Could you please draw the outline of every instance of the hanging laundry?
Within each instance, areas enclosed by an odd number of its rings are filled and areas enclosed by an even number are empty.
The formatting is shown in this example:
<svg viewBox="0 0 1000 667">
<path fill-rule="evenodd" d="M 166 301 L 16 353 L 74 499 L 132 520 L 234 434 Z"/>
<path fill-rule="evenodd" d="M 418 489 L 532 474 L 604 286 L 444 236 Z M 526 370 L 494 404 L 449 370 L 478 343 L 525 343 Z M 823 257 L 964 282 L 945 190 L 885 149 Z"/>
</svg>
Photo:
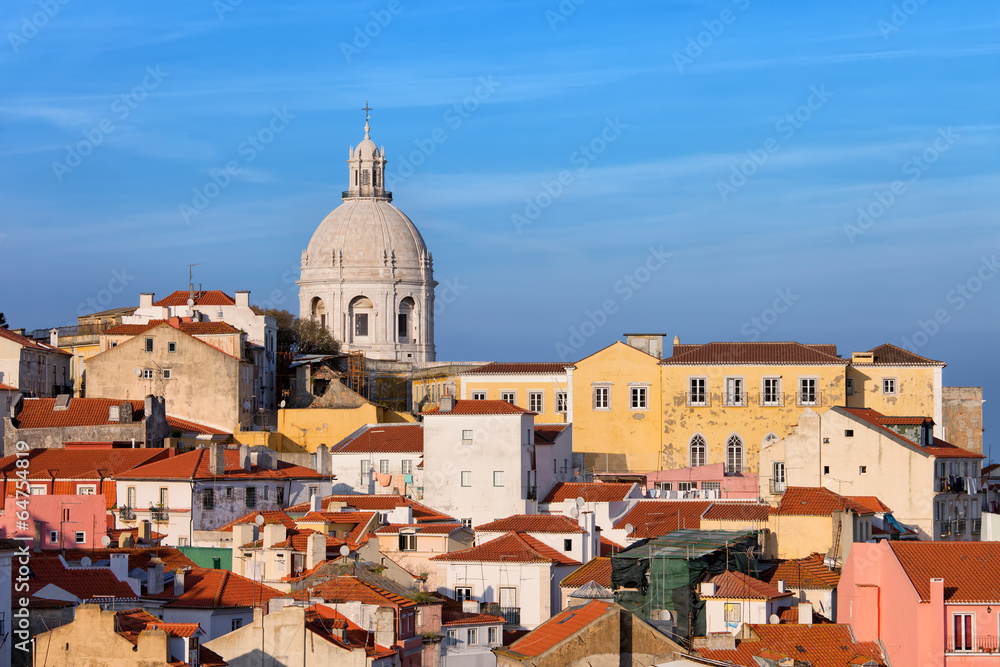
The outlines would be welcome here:
<svg viewBox="0 0 1000 667">
<path fill-rule="evenodd" d="M 375 476 L 381 486 L 385 487 L 389 486 L 392 480 L 392 476 L 387 473 L 376 473 Z"/>
</svg>

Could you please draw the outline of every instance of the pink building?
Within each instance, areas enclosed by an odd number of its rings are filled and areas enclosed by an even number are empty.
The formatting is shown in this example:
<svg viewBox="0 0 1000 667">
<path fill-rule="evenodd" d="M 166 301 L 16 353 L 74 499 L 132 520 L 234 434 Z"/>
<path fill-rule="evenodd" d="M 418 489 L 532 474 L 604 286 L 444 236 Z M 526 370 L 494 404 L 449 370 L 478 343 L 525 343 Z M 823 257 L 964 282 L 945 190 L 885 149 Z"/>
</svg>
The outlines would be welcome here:
<svg viewBox="0 0 1000 667">
<path fill-rule="evenodd" d="M 725 464 L 720 462 L 716 464 L 650 472 L 646 474 L 647 482 L 647 491 L 651 497 L 668 498 L 737 499 L 757 499 L 759 495 L 758 474 L 744 473 L 725 474 Z"/>
<path fill-rule="evenodd" d="M 108 515 L 104 494 L 91 495 L 31 495 L 27 497 L 29 518 L 27 531 L 17 529 L 17 513 L 25 511 L 17 505 L 18 498 L 9 495 L 5 500 L 4 513 L 0 520 L 0 537 L 12 537 L 17 534 L 31 534 L 35 530 L 37 537 L 35 546 L 45 550 L 102 548 L 101 539 L 108 532 Z"/>
<path fill-rule="evenodd" d="M 882 541 L 874 544 L 858 543 L 853 546 L 842 573 L 838 589 L 837 622 L 850 624 L 859 642 L 881 640 L 893 664 L 917 667 L 946 667 L 999 664 L 998 637 L 1000 633 L 1000 542 L 952 542 Z"/>
</svg>

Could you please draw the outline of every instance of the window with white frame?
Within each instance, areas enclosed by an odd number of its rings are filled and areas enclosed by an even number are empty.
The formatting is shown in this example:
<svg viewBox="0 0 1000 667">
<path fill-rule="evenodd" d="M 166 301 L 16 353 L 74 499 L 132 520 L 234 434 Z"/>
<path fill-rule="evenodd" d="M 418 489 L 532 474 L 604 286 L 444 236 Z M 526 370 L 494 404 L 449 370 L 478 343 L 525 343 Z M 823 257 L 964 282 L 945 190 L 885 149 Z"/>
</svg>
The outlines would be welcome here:
<svg viewBox="0 0 1000 667">
<path fill-rule="evenodd" d="M 483 391 L 473 391 L 472 394 L 472 400 L 487 400 L 487 392 Z"/>
<path fill-rule="evenodd" d="M 781 406 L 781 377 L 764 377 L 762 380 L 762 405 L 769 406 Z"/>
<path fill-rule="evenodd" d="M 817 400 L 817 378 L 801 377 L 799 380 L 799 405 L 815 405 Z"/>
<path fill-rule="evenodd" d="M 152 380 L 154 377 L 154 373 L 153 369 L 142 369 L 142 380 Z"/>
<path fill-rule="evenodd" d="M 781 461 L 775 461 L 772 465 L 772 475 L 773 493 L 782 493 L 785 489 L 785 464 Z"/>
<path fill-rule="evenodd" d="M 888 395 L 895 395 L 897 390 L 896 385 L 896 378 L 882 378 L 882 393 Z"/>
<path fill-rule="evenodd" d="M 453 646 L 457 644 L 457 630 L 447 630 L 446 645 L 450 645 Z"/>
<path fill-rule="evenodd" d="M 724 604 L 725 623 L 738 623 L 742 622 L 742 603 L 738 602 L 728 602 Z"/>
<path fill-rule="evenodd" d="M 563 391 L 558 391 L 555 393 L 556 405 L 556 413 L 563 413 L 567 412 L 567 392 Z"/>
<path fill-rule="evenodd" d="M 504 487 L 504 471 L 493 471 L 493 487 Z"/>
<path fill-rule="evenodd" d="M 471 471 L 461 471 L 461 487 L 471 487 Z"/>
<path fill-rule="evenodd" d="M 543 397 L 544 396 L 543 392 L 528 392 L 528 410 L 534 412 L 540 413 L 544 412 Z"/>
<path fill-rule="evenodd" d="M 956 613 L 953 617 L 953 651 L 972 651 L 974 648 L 974 615 L 970 613 Z"/>
<path fill-rule="evenodd" d="M 46 487 L 43 485 L 30 485 L 29 490 L 29 495 L 46 495 Z"/>
<path fill-rule="evenodd" d="M 463 441 L 469 441 L 473 440 L 473 430 L 469 429 L 462 430 L 462 437 Z"/>
<path fill-rule="evenodd" d="M 498 637 L 499 637 L 498 631 L 498 627 L 492 626 L 488 628 L 488 641 L 489 645 L 495 645 L 499 643 Z"/>
<path fill-rule="evenodd" d="M 632 386 L 630 389 L 630 410 L 648 410 L 648 387 L 644 386 Z"/>
<path fill-rule="evenodd" d="M 473 646 L 478 644 L 478 634 L 476 628 L 471 628 L 467 630 L 467 645 Z"/>
<path fill-rule="evenodd" d="M 473 528 L 472 527 L 472 519 L 470 518 L 461 518 L 460 521 L 463 527 L 469 529 Z"/>
<path fill-rule="evenodd" d="M 701 483 L 701 489 L 704 491 L 721 491 L 721 482 L 712 482 L 706 481 Z"/>
<path fill-rule="evenodd" d="M 847 396 L 852 396 L 854 393 L 854 378 L 847 378 L 845 382 L 845 388 Z"/>
<path fill-rule="evenodd" d="M 689 443 L 689 464 L 693 467 L 706 465 L 707 449 L 707 444 L 705 439 L 701 434 L 696 434 L 691 439 Z"/>
<path fill-rule="evenodd" d="M 725 377 L 725 392 L 724 401 L 726 406 L 740 406 L 745 405 L 744 384 L 744 377 Z"/>
<path fill-rule="evenodd" d="M 695 483 L 689 482 L 678 482 L 678 492 L 687 492 L 695 489 Z"/>
<path fill-rule="evenodd" d="M 401 474 L 412 474 L 413 470 L 413 460 L 401 460 Z"/>
<path fill-rule="evenodd" d="M 386 459 L 381 459 L 379 463 L 380 471 L 381 474 L 388 474 L 390 471 L 390 461 Z"/>
<path fill-rule="evenodd" d="M 454 588 L 454 593 L 456 601 L 461 602 L 467 600 L 472 600 L 472 588 L 465 586 L 458 586 Z"/>
<path fill-rule="evenodd" d="M 399 551 L 417 551 L 417 537 L 415 533 L 401 533 L 399 536 Z"/>
<path fill-rule="evenodd" d="M 58 532 L 56 531 L 50 531 L 49 536 L 49 541 L 51 544 L 55 544 L 59 542 L 58 536 Z"/>
<path fill-rule="evenodd" d="M 654 482 L 654 490 L 661 492 L 667 492 L 672 491 L 672 482 Z"/>
<path fill-rule="evenodd" d="M 75 544 L 84 544 L 86 541 L 86 535 L 84 531 L 75 531 Z"/>
<path fill-rule="evenodd" d="M 516 403 L 516 392 L 512 391 L 508 391 L 504 392 L 501 392 L 501 400 L 510 404 L 513 405 Z"/>
<path fill-rule="evenodd" d="M 744 462 L 744 445 L 742 440 L 738 434 L 732 434 L 727 441 L 727 459 L 726 472 L 731 473 L 742 473 Z"/>
<path fill-rule="evenodd" d="M 707 378 L 703 377 L 693 377 L 689 379 L 689 384 L 688 405 L 702 406 L 707 404 Z"/>
<path fill-rule="evenodd" d="M 77 485 L 77 495 L 96 495 L 96 485 Z"/>
<path fill-rule="evenodd" d="M 593 410 L 610 410 L 610 386 L 603 385 L 593 387 Z"/>
</svg>

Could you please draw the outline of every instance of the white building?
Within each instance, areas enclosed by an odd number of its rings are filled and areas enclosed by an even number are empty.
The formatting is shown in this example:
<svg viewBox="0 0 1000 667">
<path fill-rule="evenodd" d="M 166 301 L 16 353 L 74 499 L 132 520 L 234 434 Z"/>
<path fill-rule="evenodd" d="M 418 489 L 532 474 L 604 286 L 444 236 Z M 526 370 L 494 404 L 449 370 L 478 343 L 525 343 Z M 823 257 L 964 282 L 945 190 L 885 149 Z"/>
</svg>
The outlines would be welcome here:
<svg viewBox="0 0 1000 667">
<path fill-rule="evenodd" d="M 539 511 L 544 514 L 559 514 L 568 516 L 575 512 L 593 512 L 596 528 L 608 537 L 616 524 L 632 507 L 645 498 L 639 484 L 633 482 L 589 483 L 568 482 L 556 484 L 552 489 L 539 503 Z"/>
<path fill-rule="evenodd" d="M 476 544 L 485 544 L 510 532 L 518 532 L 533 538 L 568 557 L 585 564 L 599 554 L 599 534 L 595 529 L 593 512 L 573 512 L 578 514 L 577 518 L 558 515 L 514 515 L 475 528 L 475 536 Z"/>
<path fill-rule="evenodd" d="M 404 423 L 400 424 L 369 424 L 362 427 L 330 448 L 331 471 L 337 480 L 333 487 L 336 494 L 402 495 L 413 498 L 419 496 L 418 491 L 423 485 L 423 471 L 420 465 L 423 455 L 423 424 Z"/>
<path fill-rule="evenodd" d="M 537 498 L 545 496 L 554 484 L 572 478 L 572 426 L 560 424 L 558 436 L 537 438 L 533 413 L 503 401 L 489 400 L 455 400 L 445 395 L 441 400 L 440 408 L 424 414 L 424 446 L 423 501 L 438 510 L 454 516 L 467 525 L 478 525 L 511 515 L 537 513 Z"/>
<path fill-rule="evenodd" d="M 349 151 L 348 189 L 342 193 L 343 203 L 327 216 L 318 227 L 301 259 L 300 298 L 300 317 L 314 319 L 330 330 L 346 351 L 362 351 L 370 358 L 414 362 L 434 361 L 434 287 L 432 258 L 417 228 L 408 217 L 392 204 L 392 193 L 385 190 L 384 173 L 386 161 L 384 147 L 380 149 L 369 137 L 369 126 L 366 118 L 364 141 Z"/>
<path fill-rule="evenodd" d="M 27 338 L 21 333 L 0 327 L 0 384 L 15 388 L 26 396 L 39 397 L 51 397 L 61 394 L 72 393 L 72 382 L 70 374 L 70 362 L 72 354 L 51 344 Z"/>
<path fill-rule="evenodd" d="M 739 572 L 726 571 L 715 576 L 700 585 L 700 598 L 705 601 L 706 613 L 706 634 L 726 632 L 736 635 L 744 623 L 757 624 L 768 624 L 772 615 L 778 613 L 780 609 L 790 607 L 795 601 L 791 592 L 784 590 L 783 581 L 777 587 Z M 812 622 L 810 604 L 809 609 L 810 614 L 809 623 Z"/>
</svg>

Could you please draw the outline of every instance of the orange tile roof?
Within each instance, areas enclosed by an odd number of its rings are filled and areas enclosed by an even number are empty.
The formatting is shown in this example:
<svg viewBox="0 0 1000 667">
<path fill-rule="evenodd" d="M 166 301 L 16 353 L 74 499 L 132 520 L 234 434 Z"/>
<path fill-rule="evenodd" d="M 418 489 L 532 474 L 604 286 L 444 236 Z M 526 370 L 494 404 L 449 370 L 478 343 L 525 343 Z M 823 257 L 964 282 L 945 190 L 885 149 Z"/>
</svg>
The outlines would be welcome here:
<svg viewBox="0 0 1000 667">
<path fill-rule="evenodd" d="M 602 535 L 600 538 L 600 542 L 599 547 L 601 556 L 609 556 L 617 553 L 625 549 L 625 547 L 614 542 Z"/>
<path fill-rule="evenodd" d="M 740 521 L 767 521 L 771 509 L 769 505 L 755 502 L 716 502 L 708 509 L 702 517 L 703 520 Z"/>
<path fill-rule="evenodd" d="M 194 297 L 195 305 L 208 306 L 228 306 L 235 305 L 235 300 L 222 291 L 218 290 L 195 290 Z M 187 305 L 187 302 L 191 295 L 189 290 L 178 290 L 165 297 L 155 302 L 153 306 L 182 306 Z"/>
<path fill-rule="evenodd" d="M 933 420 L 927 417 L 897 416 L 881 416 L 878 420 L 881 425 L 924 425 L 925 423 L 929 423 L 933 424 Z"/>
<path fill-rule="evenodd" d="M 397 609 L 413 607 L 417 604 L 413 601 L 354 576 L 343 575 L 333 577 L 311 587 L 294 592 L 289 595 L 295 599 L 313 599 L 320 598 L 327 602 L 344 602 L 355 601 L 378 606 L 389 606 Z"/>
<path fill-rule="evenodd" d="M 13 332 L 6 328 L 0 327 L 0 337 L 8 340 L 30 349 L 62 354 L 71 356 L 70 352 L 51 345 L 46 342 L 35 340 Z"/>
<path fill-rule="evenodd" d="M 509 646 L 509 650 L 526 656 L 539 656 L 553 648 L 558 644 L 576 634 L 608 612 L 612 603 L 593 601 L 582 607 L 576 607 L 565 610 L 554 616 Z"/>
<path fill-rule="evenodd" d="M 110 553 L 123 553 L 129 555 L 128 565 L 130 570 L 137 568 L 146 569 L 153 558 L 158 558 L 163 562 L 165 570 L 174 570 L 181 567 L 194 567 L 195 563 L 176 547 L 152 546 L 142 546 L 130 548 L 115 548 L 73 549 L 65 551 L 64 557 L 68 563 L 78 563 L 85 557 L 90 558 L 93 563 L 110 560 Z M 44 552 L 32 555 L 32 562 L 40 556 L 58 559 L 59 552 Z"/>
<path fill-rule="evenodd" d="M 395 649 L 376 644 L 374 640 L 374 634 L 365 630 L 335 610 L 324 605 L 319 604 L 306 608 L 305 619 L 305 626 L 315 635 L 346 650 L 351 651 L 363 648 L 369 659 L 376 659 L 395 655 Z M 344 639 L 333 633 L 334 629 L 344 629 Z"/>
<path fill-rule="evenodd" d="M 639 539 L 662 536 L 682 528 L 699 529 L 702 514 L 713 504 L 709 501 L 670 501 L 648 500 L 639 502 L 614 524 L 614 528 L 623 528 L 631 523 L 633 530 L 627 537 Z"/>
<path fill-rule="evenodd" d="M 455 522 L 454 517 L 449 516 L 420 503 L 396 494 L 375 495 L 357 494 L 349 495 L 335 495 L 327 496 L 321 499 L 321 507 L 325 509 L 335 503 L 344 503 L 359 510 L 372 511 L 387 511 L 404 506 L 410 506 L 415 521 L 419 523 L 432 522 Z M 290 514 L 307 513 L 311 504 L 307 501 L 290 507 L 284 510 Z"/>
<path fill-rule="evenodd" d="M 464 550 L 437 555 L 430 559 L 437 561 L 474 562 L 537 563 L 549 563 L 555 565 L 580 565 L 579 561 L 573 559 L 541 542 L 527 534 L 511 532 L 480 545 Z"/>
<path fill-rule="evenodd" d="M 228 435 L 229 432 L 217 429 L 191 421 L 167 415 L 166 419 L 170 429 L 188 433 L 192 433 L 204 435 Z"/>
<path fill-rule="evenodd" d="M 18 391 L 18 389 L 9 385 L 2 383 L 0 383 L 0 391 L 10 391 L 14 392 Z"/>
<path fill-rule="evenodd" d="M 475 527 L 476 532 L 499 532 L 503 533 L 514 532 L 541 533 L 581 533 L 585 532 L 575 519 L 562 515 L 514 515 Z"/>
<path fill-rule="evenodd" d="M 214 479 L 219 476 L 211 474 L 209 469 L 210 449 L 200 448 L 195 450 L 166 459 L 140 466 L 118 476 L 118 479 Z M 226 478 L 243 479 L 321 479 L 325 477 L 314 470 L 277 460 L 275 469 L 270 469 L 259 466 L 251 466 L 249 472 L 239 465 L 240 451 L 226 448 L 225 453 L 225 467 L 224 474 Z"/>
<path fill-rule="evenodd" d="M 479 415 L 502 415 L 525 414 L 537 414 L 506 402 L 497 400 L 456 400 L 454 408 L 449 412 L 440 412 L 439 408 L 435 407 L 422 413 L 423 414 Z"/>
<path fill-rule="evenodd" d="M 887 664 L 878 642 L 855 642 L 849 625 L 829 624 L 800 625 L 796 624 L 772 625 L 754 625 L 749 626 L 758 639 L 741 640 L 736 649 L 723 649 L 717 650 L 697 649 L 697 654 L 708 659 L 749 667 L 758 667 L 759 663 L 753 657 L 769 651 L 772 657 L 788 657 L 816 667 L 856 667 L 862 663 L 858 658 L 872 659 L 881 667 Z"/>
<path fill-rule="evenodd" d="M 273 524 L 282 524 L 288 529 L 293 529 L 296 525 L 295 520 L 290 517 L 285 511 L 277 510 L 273 511 L 257 511 L 251 512 L 217 529 L 218 532 L 231 532 L 234 526 L 238 525 L 255 523 L 258 515 L 264 517 L 264 525 Z"/>
<path fill-rule="evenodd" d="M 885 503 L 880 500 L 875 496 L 847 496 L 850 500 L 857 504 L 867 508 L 871 513 L 891 513 L 892 509 L 888 507 Z"/>
<path fill-rule="evenodd" d="M 675 349 L 674 355 L 661 361 L 662 365 L 835 365 L 846 366 L 849 362 L 830 353 L 830 346 L 806 345 L 796 342 L 714 342 L 697 346 L 684 347 L 679 355 Z"/>
<path fill-rule="evenodd" d="M 870 514 L 874 512 L 866 504 L 858 503 L 848 497 L 842 496 L 822 487 L 787 487 L 785 492 L 782 496 L 778 507 L 773 509 L 772 513 L 778 515 L 813 516 L 830 516 L 834 511 L 850 510 L 860 514 Z"/>
<path fill-rule="evenodd" d="M 285 596 L 285 593 L 229 571 L 194 567 L 185 576 L 184 592 L 178 597 L 173 595 L 173 588 L 168 586 L 161 594 L 147 597 L 170 600 L 164 606 L 174 608 L 209 608 L 213 609 L 250 607 L 266 602 L 272 598 Z"/>
<path fill-rule="evenodd" d="M 933 439 L 933 446 L 924 446 L 909 439 L 893 430 L 888 428 L 886 424 L 895 419 L 882 414 L 874 410 L 866 408 L 857 408 L 835 407 L 833 410 L 852 416 L 888 436 L 899 440 L 915 447 L 931 456 L 942 458 L 985 458 L 984 456 L 975 452 L 961 448 L 935 437 Z"/>
<path fill-rule="evenodd" d="M 953 603 L 1000 603 L 1000 576 L 997 572 L 997 565 L 1000 561 L 1000 542 L 949 542 L 893 541 L 888 543 L 920 597 L 921 601 L 930 601 L 929 580 L 933 578 L 943 578 L 945 601 Z"/>
<path fill-rule="evenodd" d="M 889 366 L 914 365 L 919 366 L 945 366 L 944 362 L 928 359 L 892 344 L 882 344 L 866 352 L 873 354 L 873 363 L 857 362 L 851 362 L 855 366 L 876 366 L 880 365 Z"/>
<path fill-rule="evenodd" d="M 225 322 L 218 321 L 212 322 L 194 322 L 183 320 L 151 320 L 144 324 L 120 324 L 105 330 L 102 334 L 114 336 L 136 336 L 161 325 L 166 324 L 192 337 L 212 335 L 239 335 L 240 330 Z"/>
<path fill-rule="evenodd" d="M 274 544 L 274 548 L 279 549 L 287 549 L 298 552 L 304 553 L 308 551 L 308 541 L 310 536 L 314 534 L 324 534 L 312 529 L 293 529 L 287 529 L 285 540 Z M 328 556 L 336 553 L 342 545 L 346 543 L 344 539 L 337 538 L 329 535 L 325 535 L 327 551 Z M 259 539 L 246 545 L 239 545 L 247 548 L 263 548 L 263 541 Z"/>
<path fill-rule="evenodd" d="M 534 428 L 535 440 L 535 445 L 542 445 L 553 444 L 557 438 L 568 426 L 568 424 L 536 424 Z"/>
<path fill-rule="evenodd" d="M 485 374 L 566 374 L 566 367 L 575 367 L 572 363 L 552 362 L 492 362 L 482 366 L 462 372 L 458 375 Z"/>
<path fill-rule="evenodd" d="M 132 643 L 137 645 L 139 634 L 145 629 L 158 629 L 162 630 L 171 637 L 192 637 L 201 630 L 199 623 L 166 623 L 140 608 L 135 608 L 116 612 L 116 631 Z"/>
<path fill-rule="evenodd" d="M 502 617 L 486 614 L 481 614 L 467 613 L 455 610 L 447 609 L 442 609 L 442 625 L 447 626 L 491 625 L 504 625 L 506 620 Z"/>
<path fill-rule="evenodd" d="M 344 441 L 332 448 L 331 453 L 385 452 L 404 453 L 409 452 L 422 453 L 424 449 L 423 424 L 379 424 L 366 426 L 362 432 Z"/>
<path fill-rule="evenodd" d="M 471 530 L 466 528 L 460 523 L 446 523 L 424 524 L 416 523 L 414 524 L 390 524 L 382 527 L 376 530 L 376 534 L 385 535 L 391 535 L 398 534 L 403 530 L 410 530 L 417 534 L 428 534 L 449 535 L 458 530 Z"/>
<path fill-rule="evenodd" d="M 612 561 L 610 557 L 601 556 L 593 558 L 581 567 L 565 577 L 559 585 L 563 588 L 577 589 L 593 581 L 611 590 Z"/>
<path fill-rule="evenodd" d="M 815 553 L 808 557 L 780 562 L 777 566 L 762 573 L 761 579 L 775 585 L 780 581 L 784 581 L 789 589 L 829 590 L 836 589 L 839 583 L 840 573 L 827 567 L 824 563 L 824 558 L 821 554 Z"/>
<path fill-rule="evenodd" d="M 141 422 L 144 418 L 144 400 L 127 400 L 104 398 L 79 398 L 73 397 L 65 410 L 54 410 L 56 398 L 37 398 L 25 399 L 14 423 L 15 427 L 21 429 L 74 427 L 79 426 L 120 425 L 120 422 L 109 421 L 109 408 L 124 403 L 131 403 L 133 407 L 133 422 Z"/>
<path fill-rule="evenodd" d="M 634 483 L 571 483 L 561 482 L 556 484 L 541 502 L 546 503 L 561 502 L 568 499 L 575 499 L 581 497 L 587 502 L 615 502 L 622 501 L 628 498 L 633 487 Z"/>
<path fill-rule="evenodd" d="M 44 557 L 39 554 L 33 554 L 28 565 L 30 571 L 28 577 L 28 595 L 34 597 L 44 586 L 53 585 L 85 602 L 96 597 L 112 597 L 118 599 L 134 599 L 138 597 L 128 584 L 118 580 L 109 568 L 68 568 L 56 557 Z"/>
<path fill-rule="evenodd" d="M 33 449 L 28 452 L 28 479 L 91 480 L 114 478 L 132 469 L 150 462 L 167 459 L 171 450 L 156 448 L 121 448 L 117 449 Z M 0 476 L 13 477 L 19 469 L 16 464 L 19 459 L 26 458 L 13 455 L 0 458 Z"/>
<path fill-rule="evenodd" d="M 714 595 L 700 595 L 704 598 L 745 599 L 757 599 L 770 600 L 793 595 L 789 592 L 782 593 L 774 586 L 768 583 L 739 572 L 726 571 L 713 577 L 710 582 L 716 584 L 716 591 Z"/>
</svg>

